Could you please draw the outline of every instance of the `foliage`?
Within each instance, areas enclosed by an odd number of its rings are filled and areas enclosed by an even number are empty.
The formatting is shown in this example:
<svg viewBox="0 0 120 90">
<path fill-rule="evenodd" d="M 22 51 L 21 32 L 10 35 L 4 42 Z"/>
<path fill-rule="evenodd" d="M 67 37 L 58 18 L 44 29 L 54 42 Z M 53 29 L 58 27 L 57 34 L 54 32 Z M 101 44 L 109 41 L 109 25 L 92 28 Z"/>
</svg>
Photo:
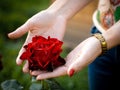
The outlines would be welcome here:
<svg viewBox="0 0 120 90">
<path fill-rule="evenodd" d="M 1 85 L 2 89 L 5 90 L 23 90 L 23 88 L 18 81 L 14 80 L 8 80 L 4 81 Z"/>
<path fill-rule="evenodd" d="M 29 88 L 29 90 L 63 90 L 63 89 L 55 79 L 46 79 L 48 80 L 36 81 L 32 82 Z M 3 90 L 23 90 L 24 88 L 17 80 L 13 79 L 9 80 L 7 80 L 1 83 L 1 86 Z"/>
<path fill-rule="evenodd" d="M 5 35 L 9 32 L 13 31 L 14 30 L 20 26 L 22 24 L 29 18 L 33 15 L 42 10 L 46 8 L 47 6 L 48 8 L 49 2 L 51 0 L 33 0 L 35 1 L 31 0 L 16 0 L 18 1 L 14 0 L 1 0 L 0 3 L 0 28 L 1 26 L 0 30 L 0 34 L 4 34 Z"/>
</svg>

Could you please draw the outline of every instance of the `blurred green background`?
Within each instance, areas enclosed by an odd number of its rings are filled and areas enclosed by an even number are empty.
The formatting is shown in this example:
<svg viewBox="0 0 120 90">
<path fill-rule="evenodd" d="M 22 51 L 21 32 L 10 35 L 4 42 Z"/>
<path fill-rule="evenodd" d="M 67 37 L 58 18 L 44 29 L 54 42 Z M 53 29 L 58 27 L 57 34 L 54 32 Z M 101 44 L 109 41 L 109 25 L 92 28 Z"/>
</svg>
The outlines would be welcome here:
<svg viewBox="0 0 120 90">
<path fill-rule="evenodd" d="M 9 39 L 7 36 L 8 33 L 15 30 L 17 28 L 21 25 L 29 18 L 33 15 L 42 10 L 47 8 L 50 5 L 51 1 L 49 0 L 16 0 L 1 0 L 0 3 L 0 54 L 2 57 L 1 61 L 2 63 L 3 68 L 1 68 L 0 73 L 0 83 L 6 80 L 12 79 L 16 79 L 17 80 L 24 86 L 25 90 L 27 90 L 31 83 L 31 78 L 28 74 L 24 74 L 22 71 L 22 66 L 17 66 L 15 60 L 18 53 L 26 37 L 26 35 L 21 38 L 14 40 Z M 72 77 L 65 76 L 57 78 L 56 79 L 61 85 L 65 90 L 88 90 L 88 84 L 87 71 L 87 67 L 80 72 L 76 74 Z M 62 57 L 64 57 L 69 53 L 71 49 L 69 49 L 65 47 L 62 54 Z"/>
</svg>

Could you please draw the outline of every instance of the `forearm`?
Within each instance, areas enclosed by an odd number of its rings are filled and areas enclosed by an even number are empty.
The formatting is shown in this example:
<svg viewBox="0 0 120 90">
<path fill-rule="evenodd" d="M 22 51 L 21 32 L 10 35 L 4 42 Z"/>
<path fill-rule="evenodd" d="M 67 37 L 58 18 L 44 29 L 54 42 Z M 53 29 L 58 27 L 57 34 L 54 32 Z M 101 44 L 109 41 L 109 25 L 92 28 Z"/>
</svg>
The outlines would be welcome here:
<svg viewBox="0 0 120 90">
<path fill-rule="evenodd" d="M 120 44 L 120 20 L 108 30 L 104 33 L 103 34 L 103 35 L 106 40 L 107 44 L 107 48 L 109 49 L 115 46 Z"/>
<path fill-rule="evenodd" d="M 56 14 L 60 15 L 64 17 L 68 20 L 69 19 L 73 16 L 80 10 L 84 7 L 91 1 L 93 0 L 57 0 L 47 9 L 49 10 L 56 13 Z"/>
</svg>

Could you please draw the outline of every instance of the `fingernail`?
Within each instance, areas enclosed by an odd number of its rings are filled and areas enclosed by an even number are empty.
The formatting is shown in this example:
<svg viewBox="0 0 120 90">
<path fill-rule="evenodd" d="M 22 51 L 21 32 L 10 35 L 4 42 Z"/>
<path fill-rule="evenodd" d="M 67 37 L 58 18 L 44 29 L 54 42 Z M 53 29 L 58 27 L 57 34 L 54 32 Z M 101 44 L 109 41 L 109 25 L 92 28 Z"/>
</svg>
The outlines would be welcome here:
<svg viewBox="0 0 120 90">
<path fill-rule="evenodd" d="M 71 69 L 69 73 L 69 76 L 72 77 L 74 75 L 75 71 L 74 69 Z"/>
</svg>

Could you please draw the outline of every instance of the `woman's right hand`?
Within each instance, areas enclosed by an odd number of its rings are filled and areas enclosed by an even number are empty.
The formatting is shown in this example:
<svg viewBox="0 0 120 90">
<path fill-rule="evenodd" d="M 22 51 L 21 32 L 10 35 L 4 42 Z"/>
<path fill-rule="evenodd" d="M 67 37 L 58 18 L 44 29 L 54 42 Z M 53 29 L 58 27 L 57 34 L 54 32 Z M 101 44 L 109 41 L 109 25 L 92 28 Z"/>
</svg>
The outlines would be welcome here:
<svg viewBox="0 0 120 90">
<path fill-rule="evenodd" d="M 23 61 L 21 60 L 20 59 L 21 54 L 25 51 L 23 47 L 25 45 L 31 42 L 32 38 L 33 37 L 37 35 L 40 35 L 44 37 L 48 37 L 49 36 L 53 38 L 58 38 L 56 39 L 62 40 L 63 38 L 66 26 L 66 19 L 63 17 L 52 12 L 47 11 L 49 10 L 46 10 L 42 11 L 38 13 L 29 19 L 21 26 L 14 31 L 8 34 L 8 37 L 12 39 L 15 39 L 21 37 L 28 32 L 27 38 L 26 39 L 22 47 L 19 52 L 17 57 L 16 62 L 19 65 L 21 65 Z M 28 72 L 29 71 L 28 67 L 28 63 L 27 61 L 23 68 L 24 73 L 25 72 Z"/>
</svg>

